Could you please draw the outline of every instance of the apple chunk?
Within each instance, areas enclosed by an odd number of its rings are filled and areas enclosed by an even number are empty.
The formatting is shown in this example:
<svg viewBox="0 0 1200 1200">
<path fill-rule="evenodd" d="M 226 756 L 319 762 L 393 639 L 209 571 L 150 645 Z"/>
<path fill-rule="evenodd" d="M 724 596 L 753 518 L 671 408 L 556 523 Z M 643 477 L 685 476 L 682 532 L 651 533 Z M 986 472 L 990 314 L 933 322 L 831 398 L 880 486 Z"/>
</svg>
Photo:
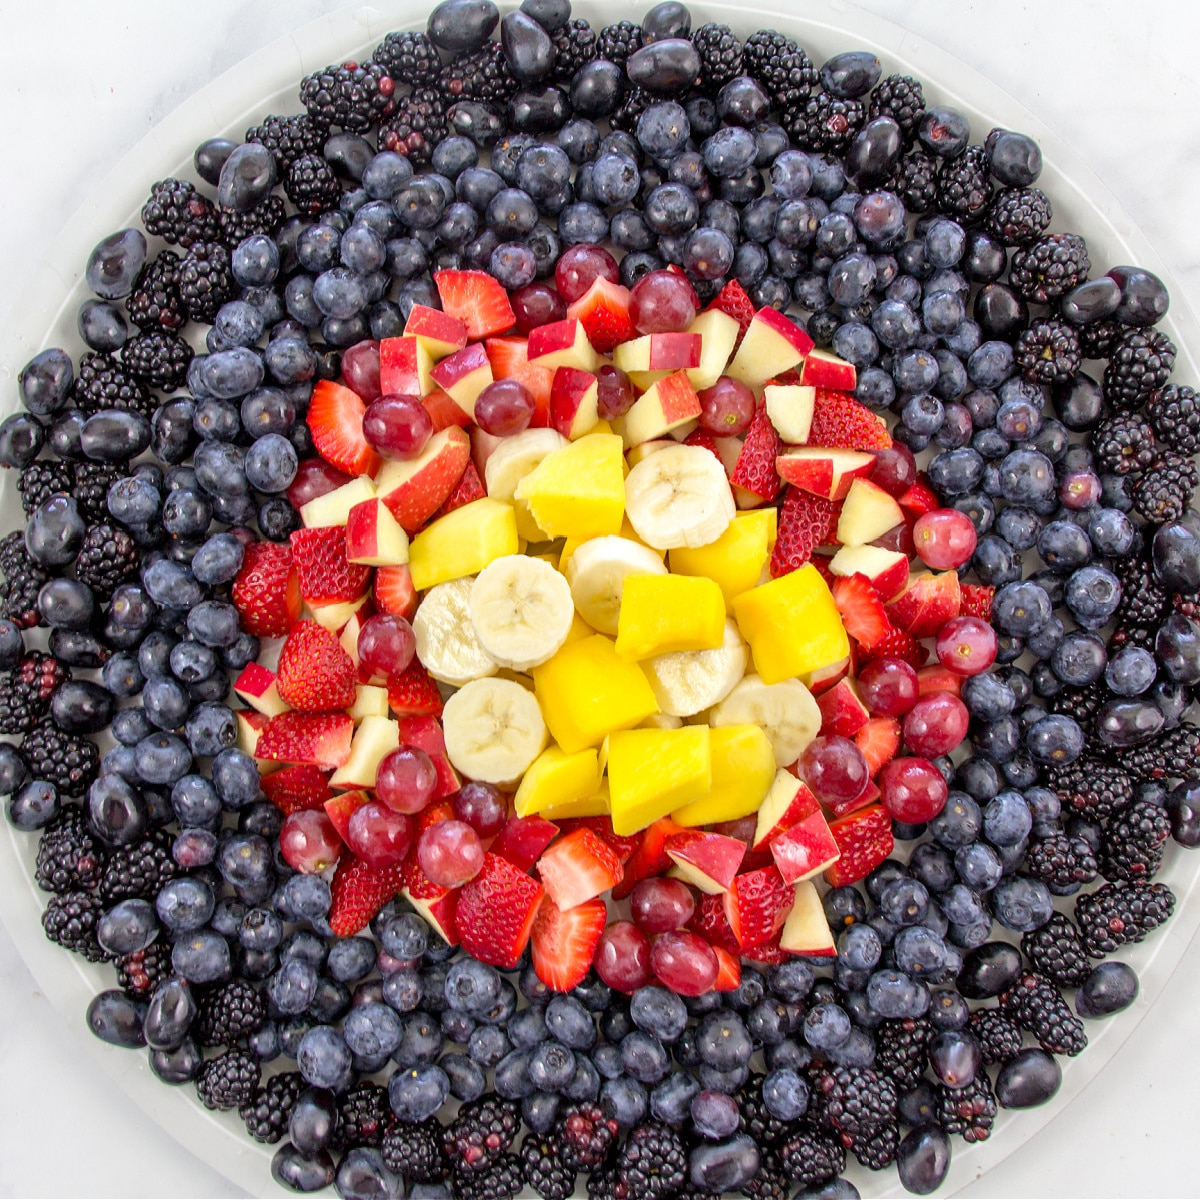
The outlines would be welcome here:
<svg viewBox="0 0 1200 1200">
<path fill-rule="evenodd" d="M 288 711 L 289 705 L 279 696 L 276 673 L 256 661 L 247 665 L 240 673 L 234 684 L 234 689 L 238 696 L 258 712 L 269 717 Z"/>
<path fill-rule="evenodd" d="M 360 476 L 337 488 L 314 498 L 303 505 L 300 510 L 301 521 L 306 528 L 327 527 L 346 525 L 350 511 L 356 505 L 369 500 L 376 494 L 371 478 Z"/>
<path fill-rule="evenodd" d="M 351 508 L 346 525 L 347 558 L 349 562 L 371 566 L 397 566 L 408 562 L 408 537 L 385 504 L 376 497 Z"/>
<path fill-rule="evenodd" d="M 736 344 L 740 326 L 735 319 L 719 309 L 712 309 L 698 315 L 691 324 L 688 332 L 698 334 L 701 339 L 700 359 L 698 365 L 687 370 L 689 380 L 697 392 L 713 385 L 725 370 Z"/>
<path fill-rule="evenodd" d="M 666 371 L 698 367 L 700 363 L 702 343 L 700 334 L 692 332 L 673 332 L 648 334 L 617 345 L 613 355 L 614 365 L 627 372 Z"/>
<path fill-rule="evenodd" d="M 384 717 L 368 716 L 363 719 L 353 737 L 349 760 L 335 772 L 330 781 L 331 786 L 342 788 L 374 788 L 379 764 L 386 755 L 399 747 L 399 728 L 397 722 Z"/>
<path fill-rule="evenodd" d="M 811 880 L 804 880 L 795 884 L 795 896 L 791 910 L 785 922 L 780 939 L 780 947 L 790 953 L 818 957 L 836 957 L 836 946 L 823 906 L 821 898 Z"/>
<path fill-rule="evenodd" d="M 868 545 L 897 525 L 903 524 L 904 516 L 895 499 L 887 492 L 869 480 L 861 477 L 853 479 L 843 504 L 837 527 L 837 539 L 843 546 Z"/>
<path fill-rule="evenodd" d="M 434 433 L 419 456 L 415 458 L 386 460 L 375 481 L 377 494 L 406 532 L 412 534 L 420 530 L 446 499 L 463 474 L 471 454 L 471 439 L 464 430 L 455 425 Z"/>
<path fill-rule="evenodd" d="M 569 367 L 558 367 L 554 374 L 550 399 L 551 424 L 560 435 L 572 441 L 591 431 L 599 421 L 598 406 L 598 379 L 593 373 Z"/>
<path fill-rule="evenodd" d="M 822 716 L 821 731 L 823 735 L 832 734 L 850 738 L 869 721 L 869 713 L 858 692 L 856 683 L 848 678 L 843 678 L 819 697 L 817 703 Z"/>
<path fill-rule="evenodd" d="M 815 797 L 806 784 L 784 768 L 780 768 L 758 810 L 755 832 L 750 846 L 753 851 L 764 851 L 772 839 L 814 812 L 819 811 L 819 805 Z"/>
<path fill-rule="evenodd" d="M 786 883 L 795 883 L 809 879 L 837 862 L 840 857 L 840 849 L 830 830 L 824 815 L 818 809 L 770 841 L 770 850 L 777 868 Z"/>
<path fill-rule="evenodd" d="M 701 406 L 697 394 L 683 371 L 678 371 L 655 383 L 633 404 L 624 417 L 624 438 L 627 446 L 634 446 L 660 437 L 684 426 L 700 416 Z"/>
<path fill-rule="evenodd" d="M 900 552 L 868 545 L 864 546 L 841 547 L 830 562 L 829 569 L 834 575 L 845 576 L 856 574 L 865 575 L 885 603 L 902 590 L 908 579 L 909 564 L 907 556 Z"/>
<path fill-rule="evenodd" d="M 956 571 L 946 571 L 940 573 L 918 572 L 913 575 L 899 595 L 883 596 L 887 605 L 887 615 L 894 625 L 918 638 L 935 636 L 946 622 L 959 615 L 961 607 L 961 588 Z"/>
<path fill-rule="evenodd" d="M 875 458 L 873 454 L 845 449 L 803 446 L 789 450 L 776 458 L 776 470 L 783 480 L 804 490 L 827 499 L 840 500 L 846 496 L 854 479 L 868 473 L 874 466 Z"/>
<path fill-rule="evenodd" d="M 431 381 L 448 394 L 465 413 L 473 417 L 475 402 L 479 395 L 493 380 L 491 365 L 482 343 L 474 343 L 442 359 L 431 371 Z"/>
<path fill-rule="evenodd" d="M 423 344 L 414 335 L 382 339 L 380 343 L 380 377 L 381 395 L 406 395 L 420 397 L 426 395 L 432 388 L 430 374 L 433 364 L 431 356 Z"/>
<path fill-rule="evenodd" d="M 464 322 L 438 309 L 416 304 L 412 308 L 404 328 L 404 335 L 416 337 L 432 358 L 439 359 L 465 347 L 468 340 L 468 331 Z"/>
<path fill-rule="evenodd" d="M 767 416 L 784 443 L 795 445 L 807 442 L 811 426 L 815 402 L 815 388 L 795 385 L 767 384 L 762 391 Z"/>
<path fill-rule="evenodd" d="M 857 386 L 856 369 L 854 365 L 823 349 L 815 348 L 808 353 L 801 368 L 800 379 L 801 384 L 841 391 L 852 391 Z"/>
<path fill-rule="evenodd" d="M 715 833 L 698 830 L 690 830 L 669 836 L 663 847 L 674 865 L 671 874 L 693 885 L 707 894 L 720 894 L 728 891 L 744 858 L 747 845 L 741 840 Z"/>
<path fill-rule="evenodd" d="M 527 346 L 528 361 L 539 366 L 550 368 L 568 366 L 584 371 L 594 372 L 602 361 L 592 347 L 582 322 L 573 318 L 563 320 L 536 327 L 530 331 Z"/>
<path fill-rule="evenodd" d="M 812 338 L 789 318 L 770 307 L 763 307 L 755 314 L 726 373 L 752 387 L 761 387 L 766 381 L 795 367 L 802 362 L 815 345 Z"/>
</svg>

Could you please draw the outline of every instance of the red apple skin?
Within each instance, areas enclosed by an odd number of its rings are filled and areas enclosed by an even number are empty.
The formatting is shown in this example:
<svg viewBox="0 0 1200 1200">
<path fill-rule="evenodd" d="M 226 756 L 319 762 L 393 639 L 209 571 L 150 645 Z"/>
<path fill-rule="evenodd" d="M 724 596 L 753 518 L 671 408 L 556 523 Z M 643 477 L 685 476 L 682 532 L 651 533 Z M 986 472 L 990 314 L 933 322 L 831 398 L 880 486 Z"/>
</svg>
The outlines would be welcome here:
<svg viewBox="0 0 1200 1200">
<path fill-rule="evenodd" d="M 530 361 L 574 346 L 578 321 L 572 317 L 567 319 L 540 326 L 530 331 L 527 352 Z"/>
<path fill-rule="evenodd" d="M 490 374 L 490 363 L 482 343 L 474 343 L 440 361 L 432 370 L 431 377 L 439 386 L 448 391 L 459 382 L 476 371 L 487 368 Z"/>
<path fill-rule="evenodd" d="M 664 333 L 651 335 L 648 370 L 672 370 L 699 367 L 701 348 L 701 338 L 699 334 L 683 333 Z"/>
<path fill-rule="evenodd" d="M 799 789 L 787 807 L 769 829 L 765 830 L 761 838 L 756 836 L 752 841 L 751 849 L 754 853 L 767 850 L 772 840 L 776 837 L 815 812 L 819 812 L 819 803 L 803 780 L 798 780 Z"/>
<path fill-rule="evenodd" d="M 404 328 L 404 335 L 419 337 L 458 349 L 465 347 L 468 339 L 468 332 L 464 322 L 439 310 L 422 305 L 414 305 Z"/>
<path fill-rule="evenodd" d="M 821 734 L 831 733 L 851 738 L 869 719 L 869 713 L 858 694 L 856 684 L 850 678 L 843 678 L 818 698 L 818 707 L 822 715 Z"/>
<path fill-rule="evenodd" d="M 822 351 L 813 349 L 807 356 L 801 368 L 800 383 L 840 391 L 852 391 L 857 386 L 856 368 L 851 364 Z"/>
<path fill-rule="evenodd" d="M 839 663 L 829 665 L 818 669 L 805 678 L 804 682 L 814 697 L 818 697 L 834 686 L 846 675 L 850 665 L 850 660 L 848 656 Z"/>
<path fill-rule="evenodd" d="M 830 866 L 840 858 L 840 852 L 823 815 L 817 811 L 772 840 L 770 846 L 775 865 L 786 883 L 792 884 L 815 875 Z"/>
<path fill-rule="evenodd" d="M 815 344 L 812 338 L 789 318 L 770 307 L 764 307 L 757 312 L 753 320 L 761 322 L 787 341 L 801 355 L 806 357 L 813 349 Z"/>
<path fill-rule="evenodd" d="M 415 534 L 442 504 L 464 471 L 471 452 L 471 442 L 466 432 L 458 427 L 450 427 L 434 435 L 429 445 L 441 439 L 431 455 L 410 461 L 417 468 L 393 489 L 379 498 L 409 535 Z"/>
<path fill-rule="evenodd" d="M 745 842 L 718 834 L 696 830 L 674 835 L 666 840 L 665 850 L 675 863 L 687 863 L 723 888 L 728 888 L 736 875 L 744 857 L 746 849 Z"/>
<path fill-rule="evenodd" d="M 911 576 L 906 587 L 885 604 L 887 615 L 894 625 L 917 638 L 934 637 L 945 623 L 959 614 L 961 606 L 961 590 L 957 572 L 947 571 L 937 574 L 920 572 Z"/>
<path fill-rule="evenodd" d="M 655 392 L 658 397 L 664 414 L 669 421 L 691 418 L 698 415 L 700 408 L 696 392 L 683 372 L 679 371 L 659 381 L 655 386 Z"/>
<path fill-rule="evenodd" d="M 381 343 L 381 387 L 383 395 L 408 395 L 419 396 L 422 392 L 417 364 L 419 343 L 412 337 L 402 336 L 395 338 L 386 338 Z"/>
<path fill-rule="evenodd" d="M 869 779 L 862 792 L 856 797 L 848 801 L 841 801 L 825 805 L 834 819 L 840 818 L 867 806 L 879 799 L 880 795 L 880 788 Z"/>
</svg>

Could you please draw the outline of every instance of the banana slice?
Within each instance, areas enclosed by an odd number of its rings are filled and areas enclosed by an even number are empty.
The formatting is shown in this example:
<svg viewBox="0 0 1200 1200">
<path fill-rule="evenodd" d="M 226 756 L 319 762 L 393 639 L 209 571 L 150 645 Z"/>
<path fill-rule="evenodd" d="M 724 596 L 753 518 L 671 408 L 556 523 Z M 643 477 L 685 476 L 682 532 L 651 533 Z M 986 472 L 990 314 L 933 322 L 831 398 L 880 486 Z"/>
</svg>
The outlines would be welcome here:
<svg viewBox="0 0 1200 1200">
<path fill-rule="evenodd" d="M 479 642 L 468 608 L 474 577 L 465 577 L 437 585 L 427 591 L 412 621 L 417 656 L 435 679 L 456 686 L 497 673 L 498 664 Z"/>
<path fill-rule="evenodd" d="M 509 502 L 513 501 L 518 483 L 538 465 L 549 454 L 568 445 L 568 441 L 552 428 L 535 428 L 503 439 L 488 458 L 485 467 L 485 486 L 490 497 Z"/>
<path fill-rule="evenodd" d="M 571 589 L 566 580 L 553 566 L 543 560 L 523 555 L 507 555 L 492 561 L 476 578 L 470 592 L 469 609 L 477 638 L 484 649 L 500 666 L 523 671 L 546 661 L 563 645 L 569 633 L 574 613 Z"/>
<path fill-rule="evenodd" d="M 566 578 L 575 607 L 592 629 L 616 637 L 618 620 L 624 578 L 630 574 L 666 574 L 668 570 L 657 553 L 629 539 L 614 535 L 592 538 L 578 546 L 567 561 Z"/>
<path fill-rule="evenodd" d="M 514 785 L 546 746 L 547 730 L 536 698 L 519 684 L 510 680 L 485 678 L 470 681 L 452 695 L 445 704 L 443 722 L 446 753 L 453 766 L 467 778 L 497 785 Z"/>
<path fill-rule="evenodd" d="M 710 713 L 709 724 L 715 727 L 736 724 L 757 724 L 762 727 L 772 745 L 777 765 L 783 767 L 794 762 L 817 735 L 821 724 L 821 715 L 816 702 L 805 685 L 793 678 L 771 685 L 765 685 L 757 674 L 751 674 L 744 677 Z"/>
<path fill-rule="evenodd" d="M 714 649 L 676 652 L 658 656 L 642 663 L 662 712 L 678 718 L 692 716 L 714 706 L 726 698 L 742 678 L 747 664 L 747 648 L 734 622 L 726 621 L 722 646 Z"/>
<path fill-rule="evenodd" d="M 644 459 L 631 469 L 626 479 L 626 512 L 639 538 L 656 549 L 704 546 L 714 541 L 725 531 L 736 511 L 731 489 L 723 467 L 717 457 L 703 447 L 672 444 Z"/>
</svg>

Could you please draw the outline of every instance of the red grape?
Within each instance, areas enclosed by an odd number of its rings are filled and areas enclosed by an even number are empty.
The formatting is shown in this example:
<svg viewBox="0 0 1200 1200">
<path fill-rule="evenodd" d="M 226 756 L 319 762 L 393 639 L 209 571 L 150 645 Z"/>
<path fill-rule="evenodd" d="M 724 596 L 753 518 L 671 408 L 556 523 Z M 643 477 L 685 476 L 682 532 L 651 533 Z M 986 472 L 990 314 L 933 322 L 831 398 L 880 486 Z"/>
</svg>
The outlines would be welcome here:
<svg viewBox="0 0 1200 1200">
<path fill-rule="evenodd" d="M 640 881 L 634 888 L 630 898 L 631 915 L 638 926 L 648 935 L 661 934 L 681 927 L 687 923 L 694 911 L 694 898 L 688 886 L 682 880 L 656 877 Z"/>
<path fill-rule="evenodd" d="M 296 871 L 307 874 L 321 873 L 336 862 L 342 847 L 342 841 L 329 817 L 323 810 L 306 810 L 293 813 L 284 820 L 279 836 L 280 851 L 285 861 Z"/>
<path fill-rule="evenodd" d="M 363 340 L 342 351 L 341 366 L 344 384 L 358 394 L 365 402 L 370 403 L 381 396 L 380 373 L 380 348 L 378 340 Z"/>
<path fill-rule="evenodd" d="M 698 420 L 700 428 L 716 436 L 734 436 L 743 434 L 748 428 L 755 412 L 756 403 L 753 391 L 745 384 L 728 376 L 721 376 L 713 385 L 700 391 L 698 395 L 702 410 Z"/>
<path fill-rule="evenodd" d="M 1066 473 L 1059 487 L 1059 498 L 1064 507 L 1073 510 L 1081 510 L 1091 508 L 1099 502 L 1102 490 L 1100 479 L 1092 470 L 1076 470 Z"/>
<path fill-rule="evenodd" d="M 800 769 L 804 780 L 819 800 L 832 802 L 852 800 L 861 794 L 869 779 L 869 768 L 861 751 L 855 743 L 847 738 L 835 735 L 816 737 L 805 750 L 800 758 Z"/>
<path fill-rule="evenodd" d="M 875 462 L 870 475 L 870 480 L 894 497 L 903 494 L 916 480 L 917 470 L 914 456 L 909 448 L 900 443 L 894 443 L 891 447 L 879 450 L 875 455 Z"/>
<path fill-rule="evenodd" d="M 618 921 L 608 926 L 603 932 L 595 950 L 593 966 L 600 979 L 610 987 L 625 993 L 631 993 L 649 982 L 651 975 L 650 963 L 651 949 L 647 936 L 632 921 Z"/>
<path fill-rule="evenodd" d="M 860 669 L 857 682 L 860 696 L 872 715 L 891 717 L 903 715 L 911 709 L 919 694 L 918 678 L 916 670 L 904 660 L 892 658 L 881 658 L 869 662 Z"/>
<path fill-rule="evenodd" d="M 296 475 L 286 492 L 289 503 L 297 510 L 310 501 L 328 493 L 352 481 L 352 477 L 316 456 L 299 461 Z"/>
<path fill-rule="evenodd" d="M 944 624 L 938 634 L 935 645 L 937 657 L 941 665 L 961 676 L 972 676 L 987 670 L 995 660 L 997 649 L 997 640 L 994 630 L 987 622 L 978 617 L 961 616 L 952 619 Z"/>
<path fill-rule="evenodd" d="M 420 812 L 427 806 L 437 786 L 437 772 L 428 754 L 418 747 L 402 746 L 389 752 L 379 763 L 374 791 L 377 798 L 395 812 L 409 814 Z"/>
<path fill-rule="evenodd" d="M 948 794 L 948 787 L 944 778 L 935 766 L 926 759 L 914 757 L 894 758 L 882 768 L 878 778 L 882 802 L 885 808 L 894 819 L 909 824 L 920 824 L 930 820 L 943 810 Z"/>
<path fill-rule="evenodd" d="M 474 408 L 475 423 L 486 433 L 499 437 L 511 436 L 524 431 L 529 425 L 535 411 L 535 402 L 527 388 L 515 378 L 503 378 L 488 384 L 477 397 Z"/>
<path fill-rule="evenodd" d="M 417 860 L 421 869 L 431 882 L 441 887 L 452 888 L 460 887 L 480 872 L 484 859 L 484 852 L 479 836 L 471 826 L 460 820 L 446 820 L 434 824 L 422 833 L 417 843 Z"/>
<path fill-rule="evenodd" d="M 757 814 L 753 813 L 746 816 L 723 822 L 716 823 L 712 827 L 712 831 L 749 844 L 754 838 L 757 827 Z"/>
<path fill-rule="evenodd" d="M 969 721 L 968 709 L 959 698 L 948 692 L 931 692 L 919 698 L 904 719 L 903 732 L 905 742 L 910 750 L 925 757 L 934 757 L 949 753 L 961 743 L 966 734 Z"/>
<path fill-rule="evenodd" d="M 694 319 L 699 305 L 694 288 L 683 274 L 667 270 L 650 271 L 635 284 L 630 293 L 629 318 L 640 334 L 686 331 Z"/>
<path fill-rule="evenodd" d="M 568 309 L 561 295 L 545 282 L 534 282 L 513 292 L 509 299 L 514 312 L 516 332 L 526 337 L 533 328 L 565 319 Z"/>
<path fill-rule="evenodd" d="M 417 457 L 424 449 L 433 432 L 432 419 L 418 398 L 413 396 L 389 395 L 374 400 L 367 406 L 362 422 L 363 435 L 368 444 L 384 457 L 406 459 Z"/>
<path fill-rule="evenodd" d="M 407 854 L 411 841 L 411 823 L 408 817 L 377 801 L 370 801 L 357 809 L 350 817 L 347 840 L 355 855 L 369 865 L 380 868 L 399 865 Z"/>
<path fill-rule="evenodd" d="M 506 796 L 491 784 L 475 781 L 466 782 L 453 799 L 453 809 L 456 818 L 472 826 L 481 839 L 497 835 L 506 822 L 508 811 Z"/>
<path fill-rule="evenodd" d="M 559 293 L 568 305 L 573 303 L 585 294 L 597 277 L 602 277 L 614 284 L 619 283 L 619 269 L 615 257 L 601 246 L 587 243 L 578 243 L 562 251 L 555 269 L 555 283 Z"/>
<path fill-rule="evenodd" d="M 603 419 L 612 419 L 623 415 L 634 404 L 635 396 L 632 384 L 627 374 L 619 368 L 608 364 L 602 364 L 597 371 L 597 399 L 598 415 Z"/>
<path fill-rule="evenodd" d="M 360 663 L 366 672 L 373 676 L 393 677 L 402 674 L 411 663 L 415 650 L 415 637 L 411 626 L 405 618 L 394 614 L 379 613 L 367 618 L 358 635 L 357 646 Z"/>
<path fill-rule="evenodd" d="M 885 532 L 873 541 L 871 545 L 890 550 L 900 552 L 911 558 L 915 552 L 912 531 L 907 522 L 901 522 Z"/>
<path fill-rule="evenodd" d="M 715 953 L 707 941 L 691 931 L 681 930 L 662 934 L 654 940 L 650 954 L 650 964 L 655 976 L 666 987 L 683 996 L 698 996 L 712 989 L 719 971 L 719 963 Z"/>
<path fill-rule="evenodd" d="M 938 570 L 956 569 L 966 563 L 974 553 L 977 541 L 977 534 L 969 516 L 954 509 L 935 509 L 918 517 L 913 527 L 912 535 L 916 553 L 926 565 Z"/>
</svg>

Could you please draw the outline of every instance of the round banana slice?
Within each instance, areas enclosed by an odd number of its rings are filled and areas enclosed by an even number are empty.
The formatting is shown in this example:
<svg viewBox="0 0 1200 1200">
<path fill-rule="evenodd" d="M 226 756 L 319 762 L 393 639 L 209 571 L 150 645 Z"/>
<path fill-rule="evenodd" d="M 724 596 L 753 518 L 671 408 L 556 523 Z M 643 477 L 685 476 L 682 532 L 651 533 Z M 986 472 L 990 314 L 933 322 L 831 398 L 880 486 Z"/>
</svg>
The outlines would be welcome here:
<svg viewBox="0 0 1200 1200">
<path fill-rule="evenodd" d="M 705 546 L 719 538 L 734 517 L 736 510 L 729 482 L 720 461 L 709 451 L 699 446 L 673 445 L 648 456 L 631 469 L 625 481 L 627 515 L 639 538 L 656 549 Z"/>
<path fill-rule="evenodd" d="M 773 748 L 777 766 L 784 767 L 794 762 L 818 734 L 821 723 L 821 714 L 816 702 L 807 688 L 797 679 L 788 679 L 774 685 L 766 685 L 757 674 L 751 674 L 744 677 L 709 714 L 709 725 L 716 727 L 734 724 L 757 724 L 763 728 Z"/>
<path fill-rule="evenodd" d="M 447 700 L 442 716 L 447 756 L 454 767 L 468 778 L 498 785 L 514 785 L 546 746 L 547 730 L 536 698 L 519 684 L 511 680 L 486 678 L 467 683 Z"/>
<path fill-rule="evenodd" d="M 722 646 L 715 649 L 669 653 L 652 658 L 642 664 L 662 712 L 675 717 L 689 717 L 710 708 L 726 698 L 743 676 L 747 663 L 747 647 L 733 621 L 726 621 Z"/>
<path fill-rule="evenodd" d="M 629 574 L 667 574 L 667 569 L 658 554 L 633 540 L 614 535 L 608 535 L 594 538 L 578 546 L 568 560 L 565 572 L 574 606 L 586 622 L 595 630 L 616 637 L 618 620 L 624 578 Z"/>
<path fill-rule="evenodd" d="M 488 654 L 503 667 L 524 671 L 549 659 L 564 643 L 569 633 L 574 613 L 571 589 L 564 577 L 546 561 L 524 555 L 507 555 L 492 561 L 476 578 L 470 592 L 469 610 L 478 640 Z"/>
<path fill-rule="evenodd" d="M 433 586 L 425 595 L 419 606 L 412 622 L 417 656 L 435 679 L 456 686 L 497 673 L 498 664 L 480 643 L 468 608 L 474 577 L 465 577 Z"/>
<path fill-rule="evenodd" d="M 535 428 L 503 439 L 492 452 L 485 465 L 485 484 L 489 497 L 509 502 L 513 501 L 518 482 L 538 466 L 548 454 L 569 445 L 567 440 L 552 428 Z"/>
</svg>

